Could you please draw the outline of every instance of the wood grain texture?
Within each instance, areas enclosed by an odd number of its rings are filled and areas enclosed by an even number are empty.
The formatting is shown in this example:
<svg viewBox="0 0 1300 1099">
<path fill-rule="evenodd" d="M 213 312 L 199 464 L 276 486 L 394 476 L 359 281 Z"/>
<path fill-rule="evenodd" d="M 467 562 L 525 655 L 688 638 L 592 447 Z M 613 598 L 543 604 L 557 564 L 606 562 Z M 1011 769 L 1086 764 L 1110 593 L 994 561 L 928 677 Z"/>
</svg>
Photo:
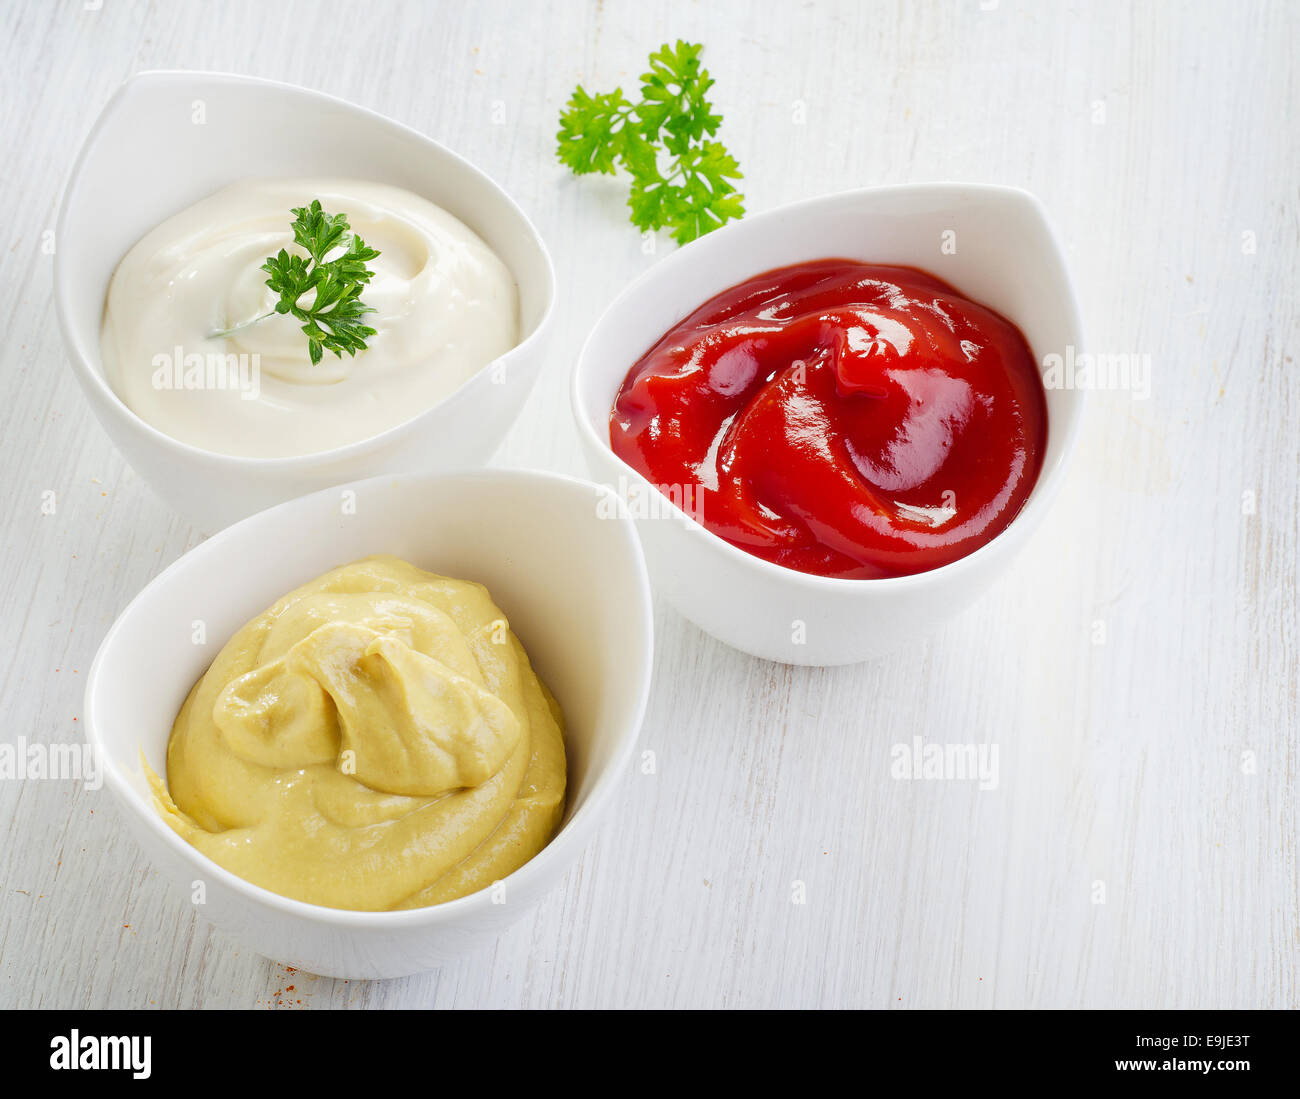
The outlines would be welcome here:
<svg viewBox="0 0 1300 1099">
<path fill-rule="evenodd" d="M 557 113 L 575 82 L 602 89 L 635 80 L 648 51 L 670 35 L 702 41 L 751 212 L 850 186 L 939 179 L 1016 183 L 1041 197 L 1065 240 L 1094 349 L 1152 356 L 1152 396 L 1096 393 L 1072 474 L 1050 518 L 1006 578 L 938 636 L 873 664 L 829 671 L 766 665 L 723 647 L 660 604 L 655 688 L 642 739 L 658 769 L 624 776 L 618 807 L 562 888 L 493 947 L 437 972 L 391 983 L 352 983 L 288 974 L 206 926 L 137 854 L 106 794 L 68 783 L 0 781 L 0 1005 L 51 1007 L 749 1006 L 1202 1007 L 1300 1006 L 1296 830 L 1300 429 L 1297 282 L 1300 255 L 1298 7 L 1284 3 L 816 3 L 754 6 L 722 3 L 151 3 L 109 0 L 96 12 L 76 2 L 0 6 L 3 278 L 0 282 L 4 668 L 0 688 L 5 740 L 76 741 L 85 672 L 110 621 L 145 583 L 198 539 L 127 468 L 94 421 L 65 364 L 50 299 L 51 258 L 41 249 L 77 146 L 116 85 L 141 67 L 217 68 L 308 84 L 396 117 L 470 157 L 520 200 L 553 248 L 562 291 L 555 347 L 533 397 L 496 462 L 583 473 L 567 403 L 567 376 L 589 325 L 619 288 L 654 261 L 625 220 L 623 182 L 570 178 L 552 156 Z M 999 786 L 892 779 L 891 747 L 914 738 L 998 745 Z"/>
</svg>

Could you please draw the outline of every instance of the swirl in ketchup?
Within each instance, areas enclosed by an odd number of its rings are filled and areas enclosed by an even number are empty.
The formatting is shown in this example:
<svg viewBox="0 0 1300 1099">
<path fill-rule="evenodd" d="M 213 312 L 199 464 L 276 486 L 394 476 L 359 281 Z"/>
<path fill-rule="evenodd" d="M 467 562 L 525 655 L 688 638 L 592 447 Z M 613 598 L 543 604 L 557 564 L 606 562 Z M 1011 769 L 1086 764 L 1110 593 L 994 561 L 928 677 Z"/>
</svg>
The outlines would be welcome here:
<svg viewBox="0 0 1300 1099">
<path fill-rule="evenodd" d="M 919 573 L 956 560 L 991 540 L 1015 518 L 1036 482 L 1046 441 L 1046 405 L 1039 374 L 1026 340 L 1015 324 L 921 269 L 826 259 L 768 271 L 712 298 L 661 338 L 629 371 L 610 414 L 613 451 L 663 491 L 694 491 L 703 525 L 735 546 L 781 566 L 825 576 L 870 579 Z"/>
</svg>

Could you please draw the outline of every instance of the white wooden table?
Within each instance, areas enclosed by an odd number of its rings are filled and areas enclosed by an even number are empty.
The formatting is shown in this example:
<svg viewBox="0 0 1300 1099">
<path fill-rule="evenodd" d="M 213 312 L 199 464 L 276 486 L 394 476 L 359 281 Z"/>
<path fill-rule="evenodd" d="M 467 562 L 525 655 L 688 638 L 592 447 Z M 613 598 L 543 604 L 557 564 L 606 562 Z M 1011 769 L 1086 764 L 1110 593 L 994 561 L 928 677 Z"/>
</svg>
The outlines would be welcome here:
<svg viewBox="0 0 1300 1099">
<path fill-rule="evenodd" d="M 0 1006 L 1144 1006 L 1300 1006 L 1297 840 L 1297 516 L 1300 512 L 1300 312 L 1297 308 L 1300 7 L 1281 4 L 813 3 L 751 7 L 718 3 L 358 4 L 43 2 L 9 0 L 0 17 L 2 443 L 4 665 L 0 737 L 75 743 L 86 671 L 106 628 L 139 588 L 198 539 L 125 465 L 90 414 L 64 361 L 50 299 L 51 258 L 43 248 L 76 147 L 117 83 L 142 67 L 216 68 L 294 81 L 341 95 L 417 127 L 471 158 L 520 199 L 554 249 L 562 293 L 554 354 L 497 462 L 583 473 L 567 405 L 567 376 L 585 332 L 614 292 L 653 261 L 623 215 L 624 183 L 569 177 L 552 156 L 557 113 L 574 85 L 631 88 L 649 50 L 670 36 L 702 41 L 751 212 L 854 185 L 947 179 L 1016 183 L 1040 195 L 1065 239 L 1095 348 L 1152 355 L 1152 396 L 1097 393 L 1066 491 L 1011 575 L 940 635 L 878 663 L 828 671 L 763 664 L 724 647 L 659 605 L 656 682 L 641 745 L 657 753 L 656 775 L 626 774 L 618 808 L 562 889 L 493 947 L 424 977 L 367 985 L 289 974 L 213 930 L 142 861 L 105 793 L 64 782 L 0 781 Z M 891 778 L 891 747 L 913 739 L 998 745 L 999 786 Z"/>
</svg>

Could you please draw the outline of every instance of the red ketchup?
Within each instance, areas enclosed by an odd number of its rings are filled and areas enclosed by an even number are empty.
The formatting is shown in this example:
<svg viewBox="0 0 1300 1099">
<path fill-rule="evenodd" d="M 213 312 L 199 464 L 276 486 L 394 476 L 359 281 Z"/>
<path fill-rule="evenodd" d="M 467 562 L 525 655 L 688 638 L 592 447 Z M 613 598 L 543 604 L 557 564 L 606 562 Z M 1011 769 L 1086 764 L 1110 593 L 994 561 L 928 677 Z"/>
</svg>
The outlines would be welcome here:
<svg viewBox="0 0 1300 1099">
<path fill-rule="evenodd" d="M 927 571 L 967 555 L 1002 531 L 1022 508 L 1037 478 L 1046 441 L 1046 404 L 1038 370 L 1022 332 L 1011 322 L 919 269 L 828 259 L 768 271 L 712 298 L 666 334 L 632 367 L 618 393 L 609 419 L 613 451 L 666 494 L 694 492 L 695 515 L 712 532 L 751 554 L 799 571 L 840 578 L 884 578 Z"/>
</svg>

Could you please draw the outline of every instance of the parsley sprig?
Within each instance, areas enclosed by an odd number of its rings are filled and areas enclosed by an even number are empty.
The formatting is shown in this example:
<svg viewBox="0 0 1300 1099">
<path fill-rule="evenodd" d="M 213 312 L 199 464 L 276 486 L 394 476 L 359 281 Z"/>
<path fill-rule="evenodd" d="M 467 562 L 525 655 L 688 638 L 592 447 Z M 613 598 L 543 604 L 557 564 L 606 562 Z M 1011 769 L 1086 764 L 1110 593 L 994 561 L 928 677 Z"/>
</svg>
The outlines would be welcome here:
<svg viewBox="0 0 1300 1099">
<path fill-rule="evenodd" d="M 703 46 L 678 40 L 674 47 L 666 44 L 649 56 L 650 69 L 641 78 L 641 101 L 634 103 L 619 90 L 591 95 L 579 84 L 561 115 L 557 155 L 575 174 L 614 173 L 620 164 L 633 177 L 628 201 L 632 223 L 644 231 L 668 228 L 679 243 L 686 243 L 744 214 L 743 197 L 730 182 L 743 176 L 736 161 L 719 141 L 712 140 L 722 120 L 705 96 L 714 83 L 698 59 Z"/>
<path fill-rule="evenodd" d="M 292 208 L 295 219 L 292 226 L 294 242 L 308 254 L 304 256 L 282 248 L 276 256 L 269 257 L 260 268 L 269 274 L 265 284 L 280 297 L 273 310 L 240 325 L 213 335 L 224 336 L 276 314 L 290 314 L 302 322 L 302 330 L 308 340 L 311 363 L 319 364 L 326 349 L 340 357 L 345 350 L 350 356 L 368 348 L 365 340 L 377 331 L 361 322 L 361 318 L 375 310 L 363 304 L 359 296 L 374 274 L 365 264 L 381 255 L 354 233 L 349 236 L 350 226 L 346 214 L 327 214 L 316 199 L 308 207 Z M 333 259 L 325 258 L 341 247 L 345 250 Z M 303 298 L 314 290 L 311 300 L 304 305 Z"/>
</svg>

